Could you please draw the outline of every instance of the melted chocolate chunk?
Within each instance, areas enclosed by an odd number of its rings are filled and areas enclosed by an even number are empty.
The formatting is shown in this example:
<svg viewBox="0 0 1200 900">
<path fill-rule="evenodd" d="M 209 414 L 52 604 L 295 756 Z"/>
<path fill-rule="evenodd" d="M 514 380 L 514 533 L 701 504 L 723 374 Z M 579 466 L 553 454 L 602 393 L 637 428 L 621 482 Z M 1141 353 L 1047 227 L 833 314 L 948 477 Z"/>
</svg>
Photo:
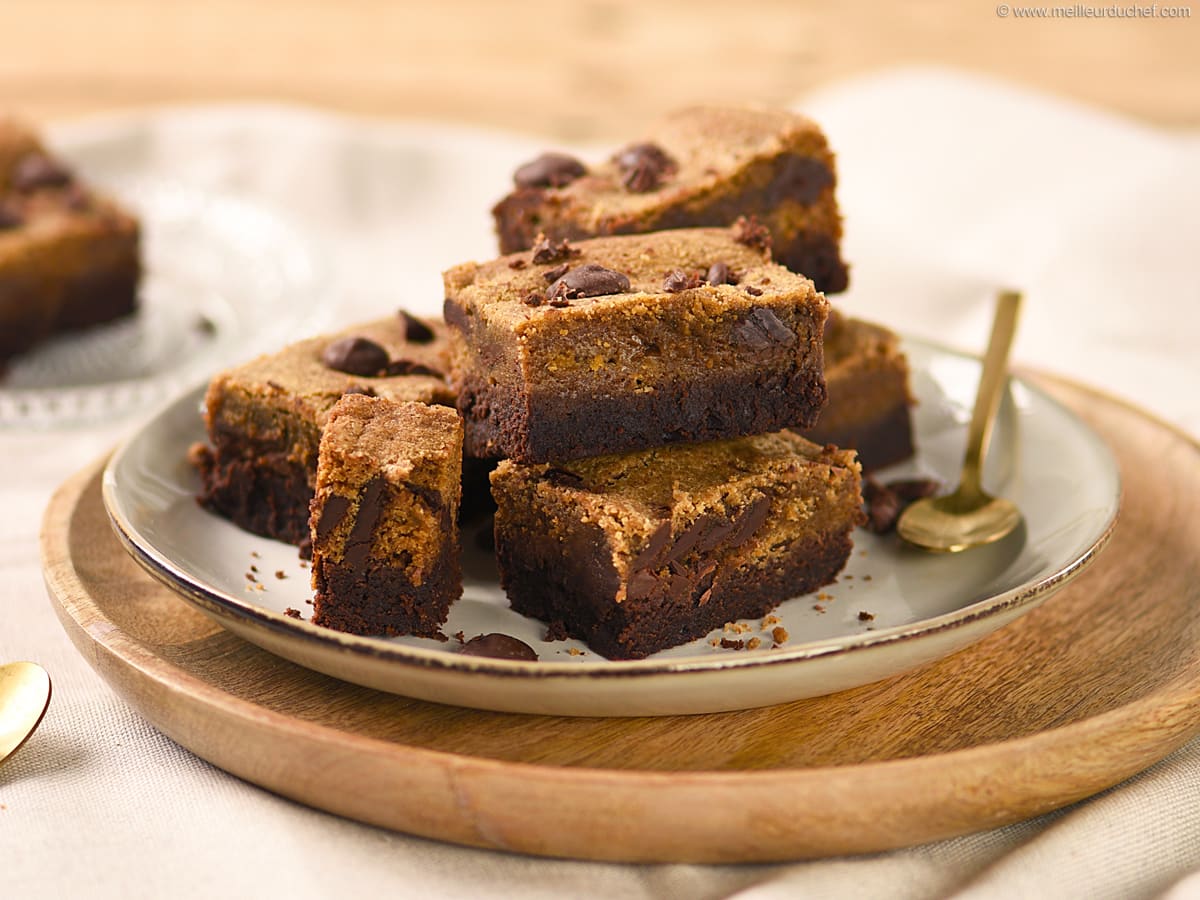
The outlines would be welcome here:
<svg viewBox="0 0 1200 900">
<path fill-rule="evenodd" d="M 403 320 L 405 328 L 405 340 L 413 343 L 424 344 L 432 342 L 435 336 L 433 331 L 428 325 L 404 310 L 399 310 L 398 315 Z"/>
<path fill-rule="evenodd" d="M 396 376 L 407 375 L 411 376 L 422 375 L 440 378 L 444 377 L 443 373 L 426 365 L 409 360 L 400 359 L 389 362 L 386 367 L 385 371 L 388 376 Z"/>
<path fill-rule="evenodd" d="M 350 532 L 346 539 L 343 554 L 343 563 L 352 568 L 361 568 L 367 560 L 371 547 L 371 539 L 385 508 L 387 497 L 387 484 L 384 478 L 375 475 L 364 487 L 359 504 L 358 512 Z"/>
<path fill-rule="evenodd" d="M 833 184 L 833 174 L 825 164 L 818 160 L 807 157 L 790 154 L 781 160 L 780 167 L 766 194 L 766 206 L 773 207 L 786 199 L 793 199 L 807 205 L 816 201 L 825 189 Z"/>
<path fill-rule="evenodd" d="M 793 346 L 797 340 L 796 334 L 783 323 L 773 311 L 762 307 L 751 310 L 746 316 L 733 330 L 734 337 L 753 350 L 763 350 L 774 345 Z"/>
<path fill-rule="evenodd" d="M 579 160 L 566 154 L 549 152 L 542 155 L 518 168 L 515 172 L 513 178 L 515 185 L 520 188 L 562 187 L 586 174 L 586 168 Z"/>
<path fill-rule="evenodd" d="M 664 292 L 673 293 L 697 288 L 704 282 L 698 274 L 685 272 L 679 268 L 666 273 L 662 286 Z"/>
<path fill-rule="evenodd" d="M 628 190 L 638 193 L 648 192 L 659 187 L 667 177 L 677 170 L 676 162 L 659 146 L 649 143 L 641 143 L 628 146 L 616 154 L 613 159 L 622 176 L 622 182 Z"/>
<path fill-rule="evenodd" d="M 709 284 L 714 286 L 735 283 L 731 281 L 731 274 L 728 266 L 724 261 L 719 261 L 712 264 L 709 268 L 705 277 L 705 281 Z"/>
<path fill-rule="evenodd" d="M 30 153 L 18 161 L 11 174 L 11 184 L 18 191 L 26 192 L 45 187 L 61 187 L 70 183 L 74 176 L 68 168 L 55 160 L 41 153 Z"/>
<path fill-rule="evenodd" d="M 626 275 L 593 263 L 588 263 L 569 271 L 554 282 L 546 294 L 551 302 L 556 300 L 609 295 L 628 292 L 632 284 Z"/>
<path fill-rule="evenodd" d="M 557 242 L 542 236 L 533 246 L 531 259 L 532 263 L 539 265 L 568 260 L 581 254 L 579 249 L 571 247 L 568 238 Z"/>
<path fill-rule="evenodd" d="M 380 345 L 366 338 L 354 336 L 340 339 L 328 345 L 322 354 L 322 361 L 328 368 L 349 374 L 367 377 L 376 376 L 388 366 L 388 354 Z"/>
<path fill-rule="evenodd" d="M 344 518 L 350 506 L 350 502 L 348 498 L 336 494 L 328 497 L 322 509 L 322 513 L 316 524 L 315 535 L 317 541 L 323 543 L 332 533 Z"/>
<path fill-rule="evenodd" d="M 459 652 L 465 655 L 502 659 L 529 661 L 536 661 L 539 657 L 534 649 L 522 641 L 509 635 L 499 633 L 479 634 L 465 643 Z"/>
<path fill-rule="evenodd" d="M 734 240 L 747 246 L 758 249 L 765 253 L 769 253 L 772 246 L 771 233 L 767 227 L 758 222 L 757 218 L 753 216 L 741 216 L 736 220 L 731 229 Z"/>
</svg>

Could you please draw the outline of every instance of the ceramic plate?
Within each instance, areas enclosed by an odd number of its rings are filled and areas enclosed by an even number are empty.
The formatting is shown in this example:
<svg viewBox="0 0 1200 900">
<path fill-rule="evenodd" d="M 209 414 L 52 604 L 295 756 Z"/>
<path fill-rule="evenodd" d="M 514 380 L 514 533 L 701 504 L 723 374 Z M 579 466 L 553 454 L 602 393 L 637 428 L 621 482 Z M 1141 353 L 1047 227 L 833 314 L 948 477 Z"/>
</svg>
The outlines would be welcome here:
<svg viewBox="0 0 1200 900">
<path fill-rule="evenodd" d="M 184 459 L 190 443 L 203 439 L 197 388 L 170 405 L 116 452 L 105 472 L 102 493 L 112 521 L 126 548 L 150 573 L 238 635 L 294 662 L 357 684 L 434 701 L 495 710 L 570 715 L 644 715 L 712 712 L 766 705 L 834 692 L 897 674 L 960 649 L 1036 606 L 1084 568 L 1104 545 L 1117 515 L 1120 493 L 1118 470 L 1104 442 L 1070 412 L 1029 383 L 1013 379 L 995 430 L 984 486 L 1016 502 L 1026 516 L 1022 528 L 999 543 L 955 555 L 926 554 L 859 529 L 850 561 L 837 582 L 819 592 L 782 603 L 773 621 L 750 620 L 640 661 L 608 662 L 577 641 L 544 641 L 545 625 L 509 610 L 477 525 L 464 529 L 465 594 L 451 609 L 445 635 L 502 632 L 535 647 L 538 662 L 520 662 L 461 656 L 458 640 L 357 638 L 311 624 L 309 572 L 293 547 L 246 533 L 195 504 L 199 481 Z M 878 474 L 883 480 L 920 474 L 955 481 L 979 370 L 978 360 L 910 340 L 906 348 L 912 363 L 918 457 Z"/>
<path fill-rule="evenodd" d="M 120 166 L 89 166 L 84 152 L 82 168 L 91 179 L 138 213 L 142 221 L 144 273 L 136 316 L 54 338 L 13 359 L 0 382 L 0 425 L 51 425 L 101 419 L 157 404 L 226 364 L 283 343 L 304 331 L 320 331 L 326 276 L 306 240 L 268 209 L 227 195 L 204 191 L 167 178 L 139 174 Z"/>
</svg>

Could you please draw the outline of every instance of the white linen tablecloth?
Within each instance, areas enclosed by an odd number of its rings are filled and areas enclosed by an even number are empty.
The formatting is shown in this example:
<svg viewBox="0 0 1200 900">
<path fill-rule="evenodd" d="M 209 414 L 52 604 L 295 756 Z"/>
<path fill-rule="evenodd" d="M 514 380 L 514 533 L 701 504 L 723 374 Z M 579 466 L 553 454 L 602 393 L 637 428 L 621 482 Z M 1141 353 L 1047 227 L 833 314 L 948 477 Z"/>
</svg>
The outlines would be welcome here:
<svg viewBox="0 0 1200 900">
<path fill-rule="evenodd" d="M 372 828 L 296 805 L 219 771 L 163 737 L 116 697 L 71 646 L 45 598 L 36 543 L 41 514 L 55 486 L 137 426 L 137 416 L 103 425 L 32 432 L 0 430 L 0 545 L 5 549 L 0 591 L 0 660 L 37 659 L 54 677 L 54 700 L 40 730 L 0 771 L 0 898 L 329 896 L 706 898 L 853 897 L 1200 897 L 1200 740 L 1192 743 L 1129 782 L 1066 810 L 1006 828 L 887 854 L 772 866 L 616 865 L 543 860 L 455 847 Z M 983 345 L 996 287 L 1020 286 L 1029 297 L 1015 354 L 1017 362 L 1061 372 L 1134 401 L 1192 434 L 1200 433 L 1200 263 L 1200 135 L 1167 133 L 1045 96 L 952 72 L 917 69 L 891 72 L 831 88 L 798 104 L 824 124 L 837 154 L 853 288 L 838 305 L 912 334 L 973 348 Z M 64 127 L 51 136 L 69 149 L 111 144 L 140 164 L 210 188 L 239 193 L 294 216 L 336 263 L 342 286 L 330 299 L 346 322 L 404 305 L 426 313 L 440 310 L 440 269 L 461 259 L 494 256 L 487 211 L 516 163 L 543 148 L 541 141 L 436 126 L 356 121 L 290 108 L 236 106 L 146 113 Z"/>
</svg>

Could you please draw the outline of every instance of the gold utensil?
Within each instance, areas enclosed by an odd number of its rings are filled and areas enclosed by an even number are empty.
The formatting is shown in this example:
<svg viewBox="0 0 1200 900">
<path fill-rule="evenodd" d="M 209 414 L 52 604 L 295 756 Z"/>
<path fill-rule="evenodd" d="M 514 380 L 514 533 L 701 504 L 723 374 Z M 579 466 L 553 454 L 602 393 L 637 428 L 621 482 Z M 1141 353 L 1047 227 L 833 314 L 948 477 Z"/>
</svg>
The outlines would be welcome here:
<svg viewBox="0 0 1200 900">
<path fill-rule="evenodd" d="M 1021 522 L 1021 514 L 1014 504 L 1007 500 L 990 496 L 981 488 L 981 474 L 989 437 L 1007 378 L 1007 360 L 1015 333 L 1021 299 L 1020 293 L 1008 291 L 999 296 L 969 429 L 960 482 L 956 490 L 949 495 L 918 500 L 906 509 L 897 524 L 897 531 L 903 539 L 917 546 L 936 551 L 955 552 L 996 541 L 1009 534 Z"/>
<path fill-rule="evenodd" d="M 0 665 L 0 764 L 18 749 L 39 725 L 49 704 L 52 689 L 49 675 L 41 666 L 30 662 L 14 662 Z"/>
</svg>

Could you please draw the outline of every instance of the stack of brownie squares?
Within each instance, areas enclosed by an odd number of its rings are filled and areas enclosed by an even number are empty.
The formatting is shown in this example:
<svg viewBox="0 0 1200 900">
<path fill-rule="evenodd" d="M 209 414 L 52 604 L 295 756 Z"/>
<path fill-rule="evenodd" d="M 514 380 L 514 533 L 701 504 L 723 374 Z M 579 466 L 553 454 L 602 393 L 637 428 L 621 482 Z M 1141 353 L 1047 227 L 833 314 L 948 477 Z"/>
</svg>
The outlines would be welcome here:
<svg viewBox="0 0 1200 900">
<path fill-rule="evenodd" d="M 210 447 L 196 448 L 206 504 L 254 531 L 312 545 L 315 623 L 363 634 L 436 634 L 461 589 L 457 521 L 463 482 L 489 467 L 499 577 L 514 610 L 547 623 L 549 635 L 575 637 L 609 659 L 639 658 L 698 638 L 732 620 L 763 616 L 782 601 L 833 582 L 851 552 L 853 529 L 863 522 L 861 471 L 900 460 L 912 452 L 906 365 L 894 334 L 831 312 L 825 294 L 846 287 L 832 155 L 819 128 L 803 117 L 777 111 L 701 108 L 670 115 L 651 135 L 592 168 L 563 154 L 545 154 L 515 172 L 515 189 L 493 209 L 503 257 L 446 271 L 443 323 L 403 315 L 295 346 L 215 378 L 206 400 Z"/>
</svg>

